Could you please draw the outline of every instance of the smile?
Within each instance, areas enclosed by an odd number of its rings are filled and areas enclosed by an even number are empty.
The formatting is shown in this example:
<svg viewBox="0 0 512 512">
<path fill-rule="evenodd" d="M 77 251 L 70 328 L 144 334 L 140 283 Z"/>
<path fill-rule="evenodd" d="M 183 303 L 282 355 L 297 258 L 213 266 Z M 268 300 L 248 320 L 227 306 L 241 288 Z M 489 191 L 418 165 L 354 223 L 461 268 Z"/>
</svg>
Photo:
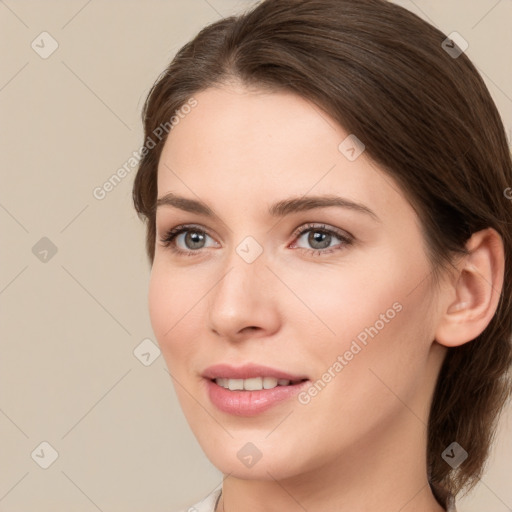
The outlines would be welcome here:
<svg viewBox="0 0 512 512">
<path fill-rule="evenodd" d="M 302 382 L 302 380 L 292 381 L 288 379 L 280 379 L 273 377 L 253 377 L 255 378 L 242 379 L 220 378 L 213 379 L 216 384 L 226 389 L 233 391 L 237 390 L 254 391 L 266 389 L 272 389 L 278 386 L 285 386 L 294 385 Z"/>
</svg>

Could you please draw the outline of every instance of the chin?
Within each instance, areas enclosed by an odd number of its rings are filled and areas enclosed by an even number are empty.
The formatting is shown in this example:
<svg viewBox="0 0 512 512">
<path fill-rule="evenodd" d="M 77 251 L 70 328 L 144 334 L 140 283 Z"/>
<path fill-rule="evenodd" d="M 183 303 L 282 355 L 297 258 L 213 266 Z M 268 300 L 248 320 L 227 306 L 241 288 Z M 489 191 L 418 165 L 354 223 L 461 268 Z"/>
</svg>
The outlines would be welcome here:
<svg viewBox="0 0 512 512">
<path fill-rule="evenodd" d="M 276 446 L 265 440 L 258 441 L 255 436 L 242 436 L 223 440 L 225 442 L 217 441 L 211 437 L 207 438 L 206 442 L 200 444 L 209 461 L 222 473 L 237 478 L 248 480 L 264 480 L 285 479 L 295 476 L 301 471 L 294 463 L 297 459 L 297 446 L 301 443 L 294 443 L 293 453 L 288 453 L 284 450 L 278 451 Z M 255 439 L 255 442 L 248 441 L 251 437 Z M 283 448 L 282 443 L 277 443 Z"/>
</svg>

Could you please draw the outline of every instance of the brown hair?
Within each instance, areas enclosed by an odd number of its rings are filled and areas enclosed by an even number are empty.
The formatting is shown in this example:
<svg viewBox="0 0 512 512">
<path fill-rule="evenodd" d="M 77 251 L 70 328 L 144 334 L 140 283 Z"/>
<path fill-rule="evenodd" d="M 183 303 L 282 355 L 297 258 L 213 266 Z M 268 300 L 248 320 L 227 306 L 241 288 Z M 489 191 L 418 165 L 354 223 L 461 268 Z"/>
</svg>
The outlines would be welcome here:
<svg viewBox="0 0 512 512">
<path fill-rule="evenodd" d="M 495 105 L 480 75 L 464 53 L 455 58 L 442 43 L 447 36 L 406 9 L 382 0 L 266 0 L 241 16 L 232 16 L 209 25 L 181 49 L 151 89 L 144 106 L 143 115 L 146 145 L 151 139 L 155 146 L 145 153 L 134 181 L 133 198 L 138 216 L 147 222 L 146 250 L 152 265 L 155 251 L 155 205 L 157 197 L 157 167 L 165 137 L 154 142 L 155 129 L 168 122 L 193 95 L 205 89 L 235 81 L 250 87 L 291 91 L 315 103 L 365 144 L 367 156 L 397 181 L 421 220 L 424 238 L 434 277 L 449 266 L 454 254 L 465 254 L 465 243 L 472 233 L 488 227 L 496 229 L 503 239 L 506 263 L 503 289 L 496 314 L 482 334 L 469 343 L 448 350 L 436 384 L 429 418 L 427 457 L 429 478 L 456 494 L 464 487 L 468 492 L 481 476 L 500 414 L 512 387 L 509 372 L 512 362 L 512 205 L 503 192 L 512 185 L 512 164 L 503 124 Z M 453 470 L 440 455 L 455 440 L 470 454 L 466 461 Z"/>
</svg>

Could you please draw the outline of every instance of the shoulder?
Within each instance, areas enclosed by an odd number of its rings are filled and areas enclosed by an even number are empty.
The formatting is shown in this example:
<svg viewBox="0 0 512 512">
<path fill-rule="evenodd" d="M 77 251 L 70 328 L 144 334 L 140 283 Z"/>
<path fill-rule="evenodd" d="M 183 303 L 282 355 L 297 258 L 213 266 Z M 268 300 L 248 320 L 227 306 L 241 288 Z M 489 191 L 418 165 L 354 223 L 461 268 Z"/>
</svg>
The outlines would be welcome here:
<svg viewBox="0 0 512 512">
<path fill-rule="evenodd" d="M 214 512 L 216 504 L 220 496 L 222 489 L 222 484 L 219 484 L 213 491 L 200 501 L 186 508 L 179 511 L 180 512 Z"/>
</svg>

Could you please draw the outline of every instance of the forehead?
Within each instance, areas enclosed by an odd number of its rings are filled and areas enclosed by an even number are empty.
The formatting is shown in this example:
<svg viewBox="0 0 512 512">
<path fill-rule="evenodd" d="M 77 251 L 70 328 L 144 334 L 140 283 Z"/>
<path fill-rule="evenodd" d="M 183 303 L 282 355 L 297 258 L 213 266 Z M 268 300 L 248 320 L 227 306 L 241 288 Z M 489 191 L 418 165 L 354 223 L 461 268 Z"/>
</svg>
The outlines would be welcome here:
<svg viewBox="0 0 512 512">
<path fill-rule="evenodd" d="M 337 156 L 337 147 L 342 130 L 317 107 L 305 99 L 290 92 L 267 92 L 232 85 L 207 89 L 194 96 L 198 105 L 177 124 L 169 134 L 164 150 L 173 160 L 184 164 L 192 160 L 196 163 L 204 164 L 213 159 L 225 161 L 266 164 L 272 162 L 279 163 L 286 154 L 287 163 L 301 159 L 308 150 L 321 143 L 324 150 L 330 145 L 331 156 Z"/>
<path fill-rule="evenodd" d="M 293 195 L 338 193 L 348 198 L 369 203 L 374 211 L 394 200 L 390 195 L 401 195 L 396 185 L 389 190 L 392 179 L 384 175 L 363 153 L 356 160 L 349 160 L 339 147 L 351 135 L 331 117 L 310 101 L 290 92 L 271 92 L 252 90 L 239 86 L 215 87 L 193 95 L 198 104 L 170 132 L 160 158 L 158 176 L 158 197 L 170 191 L 190 197 L 198 196 L 214 207 L 234 201 L 233 191 L 237 192 L 240 203 L 255 198 L 266 198 L 268 203 Z"/>
</svg>

